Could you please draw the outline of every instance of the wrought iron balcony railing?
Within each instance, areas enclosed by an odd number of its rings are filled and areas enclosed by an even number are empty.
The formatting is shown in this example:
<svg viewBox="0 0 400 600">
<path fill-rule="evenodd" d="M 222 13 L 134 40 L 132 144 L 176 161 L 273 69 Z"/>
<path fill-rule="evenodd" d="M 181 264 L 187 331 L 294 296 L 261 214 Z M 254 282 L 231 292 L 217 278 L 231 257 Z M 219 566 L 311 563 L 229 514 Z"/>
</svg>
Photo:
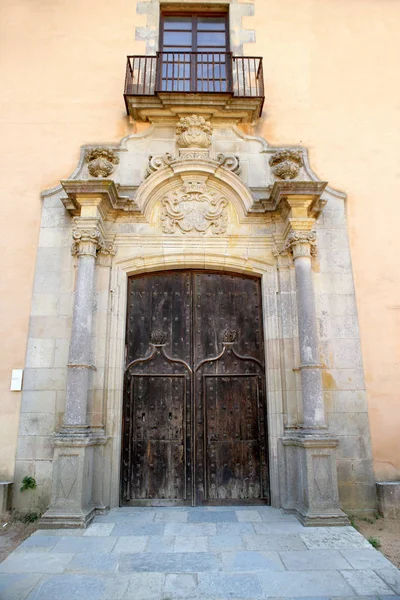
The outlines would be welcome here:
<svg viewBox="0 0 400 600">
<path fill-rule="evenodd" d="M 153 96 L 161 93 L 182 94 L 228 94 L 236 98 L 259 98 L 261 113 L 264 96 L 262 57 L 242 57 L 234 56 L 229 52 L 159 52 L 154 56 L 127 56 L 127 63 L 124 96 L 126 102 L 128 97 L 147 96 Z"/>
</svg>

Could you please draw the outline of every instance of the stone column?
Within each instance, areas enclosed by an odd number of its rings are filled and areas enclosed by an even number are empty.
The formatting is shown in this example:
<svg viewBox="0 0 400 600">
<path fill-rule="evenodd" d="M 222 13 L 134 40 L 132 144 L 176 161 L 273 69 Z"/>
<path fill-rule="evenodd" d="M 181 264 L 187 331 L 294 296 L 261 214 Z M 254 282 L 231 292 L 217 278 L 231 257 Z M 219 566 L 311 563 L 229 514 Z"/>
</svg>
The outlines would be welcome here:
<svg viewBox="0 0 400 600">
<path fill-rule="evenodd" d="M 93 475 L 96 461 L 101 460 L 101 452 L 96 452 L 96 447 L 104 447 L 108 439 L 100 429 L 92 430 L 87 420 L 88 397 L 90 384 L 90 373 L 94 366 L 91 362 L 92 346 L 92 318 L 96 255 L 104 246 L 100 220 L 87 218 L 75 218 L 76 228 L 73 232 L 72 253 L 77 255 L 78 261 L 68 367 L 66 401 L 63 425 L 59 433 L 55 435 L 54 444 L 53 475 L 51 505 L 41 518 L 41 526 L 46 528 L 75 527 L 84 527 L 92 520 L 99 508 L 93 498 Z"/>
<path fill-rule="evenodd" d="M 90 370 L 95 367 L 91 364 L 92 344 L 92 319 L 95 266 L 97 251 L 104 245 L 100 231 L 96 226 L 89 229 L 74 229 L 73 234 L 73 240 L 72 253 L 78 256 L 78 262 L 69 355 L 66 401 L 63 428 L 62 432 L 78 435 L 86 433 L 88 429 L 87 418 L 87 409 L 90 374 Z"/>
<path fill-rule="evenodd" d="M 287 237 L 286 248 L 292 252 L 295 266 L 297 304 L 299 337 L 301 381 L 303 404 L 303 426 L 305 430 L 313 430 L 326 427 L 321 370 L 319 358 L 317 326 L 314 291 L 312 274 L 311 255 L 315 250 L 316 236 L 315 231 L 291 231 Z"/>
<path fill-rule="evenodd" d="M 316 250 L 316 234 L 313 228 L 316 220 L 310 215 L 310 208 L 315 202 L 315 196 L 304 194 L 299 196 L 294 188 L 292 194 L 286 197 L 287 208 L 286 235 L 284 250 L 292 254 L 294 262 L 296 286 L 298 324 L 303 418 L 297 429 L 288 431 L 281 441 L 284 451 L 284 462 L 282 470 L 283 490 L 283 506 L 287 512 L 294 512 L 305 525 L 344 525 L 348 523 L 346 515 L 340 510 L 337 480 L 336 455 L 337 439 L 329 434 L 325 414 L 321 367 L 319 353 L 315 298 L 312 268 L 312 256 Z"/>
</svg>

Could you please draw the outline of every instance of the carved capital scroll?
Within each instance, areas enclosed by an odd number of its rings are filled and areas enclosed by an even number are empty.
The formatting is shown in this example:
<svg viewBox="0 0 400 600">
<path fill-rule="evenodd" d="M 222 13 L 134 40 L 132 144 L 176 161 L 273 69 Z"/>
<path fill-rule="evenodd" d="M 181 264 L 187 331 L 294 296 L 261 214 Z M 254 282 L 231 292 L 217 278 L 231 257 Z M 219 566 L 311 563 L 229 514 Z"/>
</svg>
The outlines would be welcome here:
<svg viewBox="0 0 400 600">
<path fill-rule="evenodd" d="M 313 231 L 291 231 L 288 236 L 284 245 L 283 250 L 292 254 L 294 258 L 315 256 L 317 252 L 317 239 L 316 232 L 312 230 Z"/>
</svg>

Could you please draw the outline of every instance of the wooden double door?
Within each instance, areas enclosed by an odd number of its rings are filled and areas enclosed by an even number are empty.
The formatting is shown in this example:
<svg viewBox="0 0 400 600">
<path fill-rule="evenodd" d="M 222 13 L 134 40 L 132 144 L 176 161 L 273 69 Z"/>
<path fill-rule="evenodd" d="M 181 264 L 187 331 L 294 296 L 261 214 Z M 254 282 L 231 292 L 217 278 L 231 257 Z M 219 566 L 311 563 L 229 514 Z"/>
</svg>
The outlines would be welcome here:
<svg viewBox="0 0 400 600">
<path fill-rule="evenodd" d="M 260 280 L 240 275 L 190 271 L 172 271 L 129 278 L 128 295 L 122 438 L 121 505 L 222 504 L 268 503 L 269 499 L 263 333 Z"/>
</svg>

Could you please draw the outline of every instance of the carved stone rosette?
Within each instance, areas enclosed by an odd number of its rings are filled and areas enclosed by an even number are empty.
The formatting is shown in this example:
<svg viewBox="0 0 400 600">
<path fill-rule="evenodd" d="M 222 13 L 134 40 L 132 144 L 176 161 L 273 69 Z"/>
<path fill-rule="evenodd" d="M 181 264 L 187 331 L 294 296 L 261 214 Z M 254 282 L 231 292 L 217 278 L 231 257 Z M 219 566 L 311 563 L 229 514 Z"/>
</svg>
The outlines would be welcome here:
<svg viewBox="0 0 400 600">
<path fill-rule="evenodd" d="M 214 235 L 223 234 L 226 230 L 228 222 L 228 216 L 226 207 L 229 201 L 226 198 L 209 189 L 205 183 L 194 181 L 185 183 L 176 191 L 162 199 L 161 227 L 163 232 L 168 234 L 172 234 L 179 230 L 183 233 L 196 232 L 205 233 L 209 228 Z"/>
<path fill-rule="evenodd" d="M 274 153 L 274 155 L 270 158 L 269 163 L 275 176 L 281 179 L 293 179 L 298 176 L 300 169 L 303 164 L 303 161 L 301 152 L 297 150 L 288 149 L 284 149 Z"/>
<path fill-rule="evenodd" d="M 179 121 L 176 128 L 177 142 L 179 147 L 186 148 L 209 148 L 211 144 L 211 140 L 212 128 L 210 122 L 206 121 L 202 116 L 193 115 L 188 117 L 182 117 Z"/>
<path fill-rule="evenodd" d="M 293 258 L 315 256 L 317 252 L 317 237 L 315 231 L 291 231 L 288 236 L 284 245 L 283 251 L 290 252 L 293 256 Z"/>
<path fill-rule="evenodd" d="M 99 229 L 96 228 L 84 229 L 77 228 L 73 230 L 72 235 L 73 241 L 71 249 L 71 253 L 78 256 L 87 255 L 96 257 L 97 251 L 106 249 L 103 237 Z"/>
<path fill-rule="evenodd" d="M 115 165 L 119 163 L 119 157 L 112 150 L 105 148 L 95 148 L 87 151 L 85 160 L 88 164 L 88 172 L 94 177 L 108 177 L 113 172 Z"/>
</svg>

